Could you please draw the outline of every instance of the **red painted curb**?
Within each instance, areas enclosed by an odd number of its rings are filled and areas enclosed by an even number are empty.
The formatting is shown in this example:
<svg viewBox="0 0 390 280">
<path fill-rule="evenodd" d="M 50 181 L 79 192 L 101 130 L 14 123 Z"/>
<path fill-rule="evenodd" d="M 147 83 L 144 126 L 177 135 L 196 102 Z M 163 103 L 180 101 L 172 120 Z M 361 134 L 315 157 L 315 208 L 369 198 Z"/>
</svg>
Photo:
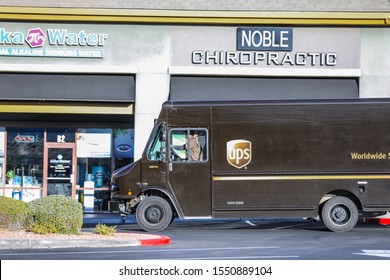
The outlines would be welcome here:
<svg viewBox="0 0 390 280">
<path fill-rule="evenodd" d="M 390 225 L 390 218 L 366 218 L 365 220 L 364 218 L 364 223 L 378 224 L 385 225 Z"/>
<path fill-rule="evenodd" d="M 166 236 L 158 235 L 155 236 L 158 238 L 148 239 L 142 239 L 140 240 L 141 246 L 156 246 L 168 244 L 170 243 L 170 238 Z"/>
</svg>

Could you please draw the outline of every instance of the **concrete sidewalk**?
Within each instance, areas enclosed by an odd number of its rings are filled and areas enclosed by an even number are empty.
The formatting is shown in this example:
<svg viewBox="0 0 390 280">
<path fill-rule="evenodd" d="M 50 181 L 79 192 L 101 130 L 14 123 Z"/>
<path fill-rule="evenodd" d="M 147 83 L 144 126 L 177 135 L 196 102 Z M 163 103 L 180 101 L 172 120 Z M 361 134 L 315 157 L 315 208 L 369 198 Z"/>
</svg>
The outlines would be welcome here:
<svg viewBox="0 0 390 280">
<path fill-rule="evenodd" d="M 84 247 L 107 247 L 130 246 L 156 246 L 170 244 L 170 238 L 166 236 L 162 235 L 146 233 L 136 233 L 118 233 L 112 238 L 100 235 L 96 235 L 96 238 L 91 237 L 85 238 L 74 236 L 68 238 L 62 236 L 58 238 L 54 237 L 49 238 L 44 235 L 38 236 L 34 236 L 34 238 L 2 238 L 0 241 L 0 249 L 30 249 L 34 248 L 38 249 L 43 248 L 61 248 Z M 135 218 L 132 216 L 124 217 L 119 214 L 113 213 L 84 213 L 83 218 L 83 224 L 86 226 L 92 226 L 100 223 L 110 225 L 125 223 L 135 223 Z M 87 232 L 89 230 L 81 230 Z"/>
<path fill-rule="evenodd" d="M 42 236 L 42 238 L 6 238 L 0 240 L 0 250 L 11 249 L 32 249 L 55 248 L 90 247 L 109 247 L 132 246 L 154 246 L 165 245 L 170 243 L 169 237 L 160 235 L 150 235 L 150 234 L 143 236 L 137 234 L 134 238 L 129 240 L 125 239 L 116 240 L 116 239 L 111 240 L 107 239 L 81 239 L 51 238 L 49 239 Z M 128 233 L 127 235 L 132 235 L 132 233 Z"/>
</svg>

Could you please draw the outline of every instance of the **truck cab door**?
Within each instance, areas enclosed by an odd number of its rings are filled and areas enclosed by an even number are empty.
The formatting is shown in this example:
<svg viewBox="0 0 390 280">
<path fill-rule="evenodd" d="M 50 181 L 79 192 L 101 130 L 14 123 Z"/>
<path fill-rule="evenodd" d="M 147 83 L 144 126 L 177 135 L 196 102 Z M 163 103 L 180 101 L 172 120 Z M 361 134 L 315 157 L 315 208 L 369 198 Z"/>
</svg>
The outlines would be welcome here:
<svg viewBox="0 0 390 280">
<path fill-rule="evenodd" d="M 142 187 L 157 187 L 165 189 L 167 184 L 166 182 L 167 170 L 166 147 L 166 129 L 164 124 L 160 123 L 155 126 L 153 130 L 150 138 L 147 145 L 145 156 L 141 160 L 141 177 Z"/>
<path fill-rule="evenodd" d="M 169 147 L 168 170 L 168 183 L 178 202 L 185 217 L 211 217 L 211 181 L 209 151 L 209 129 L 206 127 L 191 127 L 187 128 L 172 128 L 168 129 L 168 143 Z"/>
</svg>

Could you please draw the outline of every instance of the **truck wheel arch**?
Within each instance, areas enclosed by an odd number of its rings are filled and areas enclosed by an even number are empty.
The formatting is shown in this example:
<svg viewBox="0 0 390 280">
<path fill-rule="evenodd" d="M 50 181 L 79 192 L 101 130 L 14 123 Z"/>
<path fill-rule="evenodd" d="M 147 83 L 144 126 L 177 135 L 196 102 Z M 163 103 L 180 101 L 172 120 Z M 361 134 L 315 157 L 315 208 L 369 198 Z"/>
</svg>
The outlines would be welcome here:
<svg viewBox="0 0 390 280">
<path fill-rule="evenodd" d="M 336 190 L 332 191 L 323 196 L 318 204 L 319 206 L 318 210 L 319 212 L 321 211 L 321 207 L 323 207 L 324 203 L 328 200 L 336 196 L 340 196 L 348 198 L 354 202 L 358 209 L 358 210 L 362 210 L 362 206 L 361 202 L 357 196 L 351 192 L 344 190 Z"/>
<path fill-rule="evenodd" d="M 171 206 L 173 213 L 175 213 L 180 217 L 182 217 L 180 209 L 181 209 L 178 204 L 177 202 L 172 195 L 168 193 L 164 190 L 158 187 L 150 187 L 148 188 L 143 190 L 141 194 L 148 196 L 148 197 L 155 196 L 161 197 L 165 199 Z M 137 206 L 136 205 L 135 210 L 138 206 L 138 203 Z"/>
<path fill-rule="evenodd" d="M 353 193 L 349 191 L 343 190 L 336 190 L 329 193 L 329 194 L 333 196 L 342 196 L 348 198 L 355 203 L 355 204 L 358 209 L 358 210 L 362 210 L 362 206 L 361 202 L 357 196 Z"/>
</svg>

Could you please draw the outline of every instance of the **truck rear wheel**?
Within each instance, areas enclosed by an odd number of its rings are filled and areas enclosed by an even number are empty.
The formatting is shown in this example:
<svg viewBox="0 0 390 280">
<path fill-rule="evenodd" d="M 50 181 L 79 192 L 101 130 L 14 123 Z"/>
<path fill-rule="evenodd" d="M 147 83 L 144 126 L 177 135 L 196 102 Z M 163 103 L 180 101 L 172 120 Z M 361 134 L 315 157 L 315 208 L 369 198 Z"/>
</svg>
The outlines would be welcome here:
<svg viewBox="0 0 390 280">
<path fill-rule="evenodd" d="M 323 207 L 320 215 L 323 222 L 328 229 L 335 232 L 345 232 L 353 229 L 356 224 L 358 220 L 358 210 L 354 202 L 348 198 L 340 196 L 336 196 L 326 201 Z"/>
<path fill-rule="evenodd" d="M 151 196 L 146 198 L 140 202 L 136 210 L 136 219 L 141 228 L 147 231 L 153 232 L 160 231 L 164 230 L 171 222 L 172 218 L 172 210 L 170 204 L 164 199 L 160 197 L 155 196 Z"/>
</svg>

